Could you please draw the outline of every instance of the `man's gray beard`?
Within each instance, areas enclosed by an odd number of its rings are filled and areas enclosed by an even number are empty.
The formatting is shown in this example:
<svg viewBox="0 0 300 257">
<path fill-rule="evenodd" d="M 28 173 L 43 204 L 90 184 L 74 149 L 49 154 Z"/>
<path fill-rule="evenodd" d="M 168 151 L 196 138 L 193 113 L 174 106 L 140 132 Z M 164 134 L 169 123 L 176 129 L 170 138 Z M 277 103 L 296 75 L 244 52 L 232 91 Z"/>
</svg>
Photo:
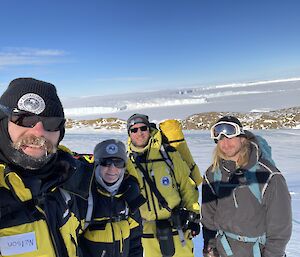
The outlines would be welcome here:
<svg viewBox="0 0 300 257">
<path fill-rule="evenodd" d="M 11 156 L 11 160 L 18 166 L 22 167 L 23 169 L 36 170 L 43 168 L 52 158 L 55 154 L 55 152 L 45 155 L 41 157 L 37 158 L 32 157 L 24 153 L 20 150 L 16 150 L 16 148 L 14 152 L 13 150 L 13 155 Z"/>
<path fill-rule="evenodd" d="M 39 137 L 32 135 L 31 135 L 24 137 L 20 138 L 17 142 L 11 144 L 14 150 L 12 155 L 10 158 L 16 165 L 20 166 L 25 169 L 36 170 L 43 168 L 52 158 L 54 155 L 57 149 L 56 148 L 50 141 L 43 137 Z M 42 156 L 37 158 L 38 157 L 33 157 L 28 155 L 22 151 L 22 145 L 32 144 L 36 146 L 42 147 L 45 151 L 45 155 Z"/>
</svg>

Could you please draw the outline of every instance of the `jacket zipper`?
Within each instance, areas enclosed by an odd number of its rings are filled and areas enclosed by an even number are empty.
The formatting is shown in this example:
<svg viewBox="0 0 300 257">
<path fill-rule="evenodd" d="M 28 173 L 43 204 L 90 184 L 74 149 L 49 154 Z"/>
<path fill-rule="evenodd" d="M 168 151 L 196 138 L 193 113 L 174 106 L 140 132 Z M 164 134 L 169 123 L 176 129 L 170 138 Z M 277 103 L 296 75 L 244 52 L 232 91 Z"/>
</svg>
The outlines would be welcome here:
<svg viewBox="0 0 300 257">
<path fill-rule="evenodd" d="M 114 244 L 115 240 L 115 234 L 113 226 L 112 217 L 113 219 L 112 215 L 112 211 L 111 212 L 111 216 L 110 214 L 111 221 L 110 225 L 111 225 L 113 240 L 112 245 L 113 243 L 112 252 L 113 250 L 112 255 L 113 256 L 115 256 L 115 242 Z M 111 196 L 111 207 L 110 209 L 112 210 L 113 202 L 113 196 Z"/>
<path fill-rule="evenodd" d="M 46 213 L 43 211 L 42 210 L 40 211 L 38 207 L 37 209 L 41 212 L 39 213 L 42 213 L 45 218 L 46 223 L 48 228 L 48 232 L 49 232 L 52 244 L 53 245 L 56 256 L 56 257 L 60 257 L 57 246 L 56 242 L 54 238 L 54 236 L 49 223 L 48 220 Z"/>
</svg>

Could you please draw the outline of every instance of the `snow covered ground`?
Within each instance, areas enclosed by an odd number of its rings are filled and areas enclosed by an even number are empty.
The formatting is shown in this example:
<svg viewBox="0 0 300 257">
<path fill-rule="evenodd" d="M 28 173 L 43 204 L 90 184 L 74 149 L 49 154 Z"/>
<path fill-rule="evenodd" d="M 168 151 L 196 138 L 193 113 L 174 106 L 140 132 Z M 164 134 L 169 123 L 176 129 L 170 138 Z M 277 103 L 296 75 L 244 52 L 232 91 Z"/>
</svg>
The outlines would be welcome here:
<svg viewBox="0 0 300 257">
<path fill-rule="evenodd" d="M 282 172 L 286 178 L 292 199 L 293 211 L 293 234 L 286 251 L 288 257 L 296 257 L 300 256 L 300 244 L 298 243 L 300 239 L 300 224 L 296 222 L 300 222 L 300 175 L 299 169 L 300 153 L 300 130 L 295 129 L 293 130 L 282 130 L 254 131 L 254 132 L 263 136 L 269 142 L 272 147 L 273 157 L 276 162 L 278 167 Z M 82 153 L 84 152 L 91 153 L 95 145 L 102 140 L 110 138 L 116 138 L 126 142 L 127 136 L 125 131 L 96 131 L 91 129 L 89 130 L 77 130 L 67 131 L 64 140 L 61 142 L 75 151 Z M 209 131 L 184 131 L 185 136 L 195 160 L 202 172 L 203 173 L 210 163 L 211 159 L 211 154 L 215 144 L 209 137 Z M 202 239 L 200 235 L 194 240 L 195 246 L 195 256 L 198 257 L 202 256 Z"/>
</svg>

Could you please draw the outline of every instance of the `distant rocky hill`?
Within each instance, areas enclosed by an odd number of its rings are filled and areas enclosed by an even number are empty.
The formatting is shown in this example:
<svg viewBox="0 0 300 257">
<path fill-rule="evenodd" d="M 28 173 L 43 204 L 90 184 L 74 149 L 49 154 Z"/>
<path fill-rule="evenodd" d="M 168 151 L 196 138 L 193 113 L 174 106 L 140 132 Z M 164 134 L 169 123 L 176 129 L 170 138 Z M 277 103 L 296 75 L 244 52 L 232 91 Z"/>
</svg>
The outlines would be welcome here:
<svg viewBox="0 0 300 257">
<path fill-rule="evenodd" d="M 249 113 L 227 112 L 215 112 L 201 113 L 190 116 L 186 119 L 182 121 L 182 125 L 184 129 L 199 129 L 203 130 L 208 129 L 221 117 L 229 114 L 235 116 L 240 119 L 244 127 L 251 129 L 267 129 L 290 128 L 295 128 L 296 126 L 300 126 L 300 107 L 292 107 L 294 108 L 283 109 L 267 112 L 253 112 Z"/>
<path fill-rule="evenodd" d="M 291 128 L 300 127 L 300 106 L 290 108 L 267 112 L 252 112 L 248 113 L 228 112 L 210 112 L 200 113 L 192 115 L 181 121 L 183 129 L 192 130 L 206 130 L 210 128 L 221 116 L 230 114 L 235 116 L 240 119 L 244 126 L 249 129 L 268 129 Z M 90 127 L 96 129 L 113 129 L 115 130 L 126 129 L 126 121 L 116 118 L 98 118 L 100 119 L 88 120 L 79 120 L 67 119 L 66 127 L 67 129 L 74 128 L 79 128 Z"/>
<path fill-rule="evenodd" d="M 96 129 L 110 129 L 114 130 L 125 129 L 126 127 L 126 121 L 118 119 L 119 118 L 97 118 L 99 119 L 87 120 L 81 120 L 67 119 L 66 125 L 66 129 L 77 128 L 83 128 L 90 127 Z"/>
</svg>

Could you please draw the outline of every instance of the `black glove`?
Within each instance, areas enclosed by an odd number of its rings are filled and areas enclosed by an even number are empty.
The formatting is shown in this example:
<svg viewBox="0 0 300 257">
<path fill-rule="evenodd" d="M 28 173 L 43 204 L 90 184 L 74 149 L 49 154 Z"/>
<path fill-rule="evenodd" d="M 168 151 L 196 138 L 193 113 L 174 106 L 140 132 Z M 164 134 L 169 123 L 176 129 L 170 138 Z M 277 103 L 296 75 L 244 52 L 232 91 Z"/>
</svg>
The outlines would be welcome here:
<svg viewBox="0 0 300 257">
<path fill-rule="evenodd" d="M 203 251 L 203 257 L 220 257 L 220 256 L 216 248 L 208 247 L 206 248 L 204 248 Z"/>
<path fill-rule="evenodd" d="M 197 236 L 200 232 L 200 224 L 198 223 L 193 222 L 189 222 L 188 225 L 188 229 L 189 229 L 191 230 L 191 234 L 193 237 Z"/>
</svg>

